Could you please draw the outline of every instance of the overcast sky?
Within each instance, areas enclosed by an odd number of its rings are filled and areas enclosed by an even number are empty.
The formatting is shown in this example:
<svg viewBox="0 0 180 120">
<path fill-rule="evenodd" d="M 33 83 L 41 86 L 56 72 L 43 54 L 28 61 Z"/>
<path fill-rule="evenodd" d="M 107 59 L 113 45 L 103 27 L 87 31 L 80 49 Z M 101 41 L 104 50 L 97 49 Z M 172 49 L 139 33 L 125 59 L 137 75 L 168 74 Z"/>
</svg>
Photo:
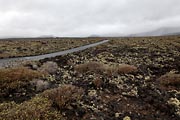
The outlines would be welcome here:
<svg viewBox="0 0 180 120">
<path fill-rule="evenodd" d="M 115 35 L 136 33 L 143 32 L 151 30 L 162 27 L 173 27 L 180 26 L 180 0 L 0 0 L 0 37 L 9 36 L 40 36 L 44 35 L 65 36 L 79 36 L 102 35 Z"/>
</svg>

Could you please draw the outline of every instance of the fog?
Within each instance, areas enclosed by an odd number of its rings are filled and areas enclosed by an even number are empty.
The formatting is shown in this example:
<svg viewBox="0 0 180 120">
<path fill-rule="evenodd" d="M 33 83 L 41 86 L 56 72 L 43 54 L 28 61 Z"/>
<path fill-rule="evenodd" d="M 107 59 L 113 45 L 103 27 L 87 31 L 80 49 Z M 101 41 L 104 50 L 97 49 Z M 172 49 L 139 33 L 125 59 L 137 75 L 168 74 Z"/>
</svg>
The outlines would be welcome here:
<svg viewBox="0 0 180 120">
<path fill-rule="evenodd" d="M 46 35 L 63 37 L 64 36 L 68 37 L 77 36 L 81 37 L 94 35 L 105 36 L 116 36 L 132 34 L 150 31 L 163 27 L 176 27 L 180 26 L 180 0 L 117 0 L 0 0 L 0 37 L 10 37 L 14 36 L 29 37 L 35 37 L 42 36 Z"/>
</svg>

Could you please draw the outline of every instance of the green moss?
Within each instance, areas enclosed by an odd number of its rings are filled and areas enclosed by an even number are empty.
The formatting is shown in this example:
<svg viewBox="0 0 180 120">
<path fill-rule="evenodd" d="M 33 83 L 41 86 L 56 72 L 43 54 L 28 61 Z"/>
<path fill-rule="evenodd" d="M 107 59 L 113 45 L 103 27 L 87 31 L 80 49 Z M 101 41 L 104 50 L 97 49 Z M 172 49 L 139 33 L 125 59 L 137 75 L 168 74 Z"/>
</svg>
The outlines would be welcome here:
<svg viewBox="0 0 180 120">
<path fill-rule="evenodd" d="M 0 106 L 0 119 L 3 120 L 37 120 L 41 119 L 45 120 L 54 119 L 59 120 L 63 119 L 60 113 L 51 107 L 53 103 L 46 98 L 41 97 L 37 96 L 30 100 L 20 104 L 15 104 L 14 102 L 6 103 L 1 103 Z"/>
</svg>

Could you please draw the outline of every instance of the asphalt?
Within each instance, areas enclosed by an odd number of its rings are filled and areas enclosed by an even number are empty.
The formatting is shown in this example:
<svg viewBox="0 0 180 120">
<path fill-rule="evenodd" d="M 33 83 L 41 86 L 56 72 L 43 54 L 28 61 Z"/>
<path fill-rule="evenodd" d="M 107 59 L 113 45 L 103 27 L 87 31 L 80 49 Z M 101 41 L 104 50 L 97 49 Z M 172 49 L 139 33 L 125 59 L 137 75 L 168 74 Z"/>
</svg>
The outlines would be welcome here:
<svg viewBox="0 0 180 120">
<path fill-rule="evenodd" d="M 80 51 L 93 47 L 109 42 L 109 40 L 105 40 L 95 43 L 87 45 L 82 46 L 75 48 L 74 48 L 67 50 L 58 52 L 52 53 L 41 55 L 34 56 L 24 57 L 10 58 L 0 59 L 0 68 L 7 67 L 8 65 L 17 64 L 19 63 L 17 62 L 25 61 L 40 60 L 42 59 L 54 57 L 67 54 L 76 52 Z"/>
</svg>

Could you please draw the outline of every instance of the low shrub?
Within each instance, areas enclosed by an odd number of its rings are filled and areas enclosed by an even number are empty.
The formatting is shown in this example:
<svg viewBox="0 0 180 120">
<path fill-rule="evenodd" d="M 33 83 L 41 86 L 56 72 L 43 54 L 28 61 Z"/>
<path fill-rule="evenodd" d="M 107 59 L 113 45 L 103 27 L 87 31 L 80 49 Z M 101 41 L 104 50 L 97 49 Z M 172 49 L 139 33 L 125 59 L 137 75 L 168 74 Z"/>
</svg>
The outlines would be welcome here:
<svg viewBox="0 0 180 120">
<path fill-rule="evenodd" d="M 161 85 L 167 85 L 180 86 L 180 74 L 168 73 L 162 76 L 158 79 Z"/>
<path fill-rule="evenodd" d="M 110 76 L 115 75 L 121 74 L 125 74 L 132 73 L 137 71 L 137 67 L 136 67 L 132 65 L 122 64 L 120 64 L 118 65 L 106 66 L 106 74 Z"/>
<path fill-rule="evenodd" d="M 112 75 L 125 74 L 135 72 L 137 71 L 137 67 L 136 67 L 132 65 L 123 64 L 113 65 L 106 65 L 101 63 L 95 62 L 90 62 L 86 63 L 75 66 L 74 70 L 75 68 L 75 72 L 76 71 L 80 73 L 93 72 L 98 74 L 105 73 L 111 76 Z"/>
<path fill-rule="evenodd" d="M 96 62 L 90 62 L 86 63 L 75 66 L 74 70 L 75 68 L 75 72 L 76 71 L 80 73 L 89 72 L 102 73 L 103 72 L 105 68 L 104 69 L 104 64 L 103 64 Z"/>
<path fill-rule="evenodd" d="M 36 78 L 39 78 L 43 76 L 43 74 L 41 73 L 27 68 L 21 67 L 22 68 L 18 68 L 4 69 L 0 69 L 0 89 L 1 91 L 0 96 L 6 94 L 11 90 L 13 90 L 21 88 L 21 87 L 26 85 L 29 84 L 30 81 Z"/>
<path fill-rule="evenodd" d="M 137 67 L 136 67 L 132 65 L 123 64 L 119 65 L 118 69 L 118 73 L 127 73 L 136 72 L 137 71 Z"/>
<path fill-rule="evenodd" d="M 63 85 L 57 88 L 45 91 L 42 95 L 52 101 L 57 107 L 61 109 L 66 108 L 72 105 L 72 104 L 76 104 L 82 97 L 84 93 L 84 90 L 75 86 L 71 85 Z"/>
</svg>

